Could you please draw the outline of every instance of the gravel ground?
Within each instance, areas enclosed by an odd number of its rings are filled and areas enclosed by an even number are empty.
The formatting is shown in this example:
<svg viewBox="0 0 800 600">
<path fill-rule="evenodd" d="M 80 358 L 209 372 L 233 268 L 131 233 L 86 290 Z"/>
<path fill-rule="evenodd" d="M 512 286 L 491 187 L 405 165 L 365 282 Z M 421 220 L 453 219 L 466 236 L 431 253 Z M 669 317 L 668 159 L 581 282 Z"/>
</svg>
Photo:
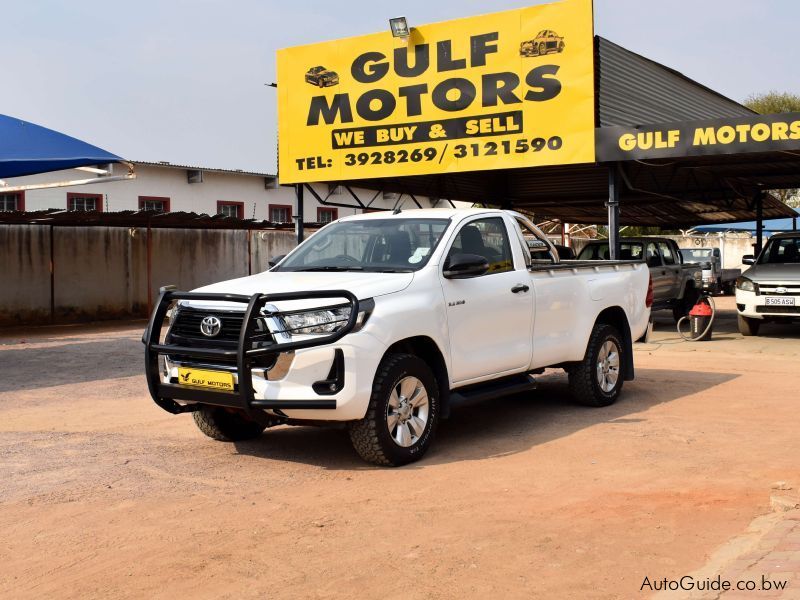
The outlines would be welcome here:
<svg viewBox="0 0 800 600">
<path fill-rule="evenodd" d="M 422 462 L 396 470 L 374 468 L 359 461 L 344 430 L 280 426 L 254 441 L 226 445 L 203 437 L 188 415 L 171 416 L 149 401 L 142 373 L 141 322 L 0 331 L 0 596 L 19 598 L 338 598 L 458 598 L 489 595 L 508 598 L 645 598 L 643 578 L 678 578 L 703 566 L 716 548 L 745 531 L 753 519 L 770 511 L 771 486 L 775 481 L 800 482 L 797 448 L 800 326 L 765 326 L 762 337 L 743 339 L 736 331 L 732 297 L 723 299 L 713 342 L 681 344 L 666 313 L 658 316 L 652 343 L 636 345 L 637 379 L 626 384 L 621 401 L 607 409 L 588 409 L 570 404 L 562 372 L 546 372 L 536 392 L 462 409 L 441 427 L 435 445 Z"/>
</svg>

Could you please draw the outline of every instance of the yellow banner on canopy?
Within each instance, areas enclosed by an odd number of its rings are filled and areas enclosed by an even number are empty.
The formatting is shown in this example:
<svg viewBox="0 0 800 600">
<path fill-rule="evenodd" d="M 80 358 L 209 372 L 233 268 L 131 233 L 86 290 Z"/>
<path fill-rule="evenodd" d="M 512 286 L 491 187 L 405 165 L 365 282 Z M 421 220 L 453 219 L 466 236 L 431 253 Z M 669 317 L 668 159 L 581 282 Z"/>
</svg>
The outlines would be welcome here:
<svg viewBox="0 0 800 600">
<path fill-rule="evenodd" d="M 566 1 L 411 28 L 409 38 L 395 38 L 387 32 L 292 48 L 278 50 L 279 174 L 282 183 L 344 180 L 594 162 L 594 124 L 593 16 L 591 0 Z"/>
</svg>

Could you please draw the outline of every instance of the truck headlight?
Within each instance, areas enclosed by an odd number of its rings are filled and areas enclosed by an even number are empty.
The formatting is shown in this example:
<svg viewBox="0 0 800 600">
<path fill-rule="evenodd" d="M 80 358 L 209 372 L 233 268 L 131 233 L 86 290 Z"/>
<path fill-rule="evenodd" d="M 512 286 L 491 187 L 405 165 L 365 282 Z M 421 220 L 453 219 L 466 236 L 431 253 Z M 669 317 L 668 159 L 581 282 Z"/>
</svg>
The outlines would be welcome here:
<svg viewBox="0 0 800 600">
<path fill-rule="evenodd" d="M 324 334 L 335 333 L 345 326 L 350 317 L 351 306 L 344 306 L 287 313 L 281 314 L 287 330 L 292 335 L 317 334 Z M 355 323 L 354 331 L 358 331 L 364 324 L 374 308 L 374 303 L 372 299 L 359 301 L 359 313 Z"/>
<path fill-rule="evenodd" d="M 755 292 L 755 284 L 749 279 L 745 277 L 741 276 L 736 279 L 736 288 L 742 290 L 742 291 Z"/>
</svg>

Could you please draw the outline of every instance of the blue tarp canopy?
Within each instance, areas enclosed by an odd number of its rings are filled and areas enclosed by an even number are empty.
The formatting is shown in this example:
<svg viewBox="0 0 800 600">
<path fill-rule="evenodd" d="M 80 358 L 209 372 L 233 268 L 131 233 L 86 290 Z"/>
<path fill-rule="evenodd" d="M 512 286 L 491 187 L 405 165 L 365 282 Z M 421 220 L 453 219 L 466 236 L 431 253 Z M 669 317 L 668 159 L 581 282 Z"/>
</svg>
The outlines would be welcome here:
<svg viewBox="0 0 800 600">
<path fill-rule="evenodd" d="M 102 149 L 61 133 L 15 118 L 0 114 L 0 179 L 49 172 L 86 166 L 120 162 L 121 158 Z"/>
<path fill-rule="evenodd" d="M 764 234 L 768 236 L 774 233 L 789 231 L 793 231 L 796 226 L 800 226 L 800 212 L 796 211 L 798 215 L 795 219 L 790 218 L 780 219 L 771 219 L 763 221 L 763 228 Z M 702 232 L 713 232 L 740 231 L 756 233 L 757 226 L 756 221 L 741 222 L 718 225 L 707 225 L 696 227 L 696 230 Z"/>
</svg>

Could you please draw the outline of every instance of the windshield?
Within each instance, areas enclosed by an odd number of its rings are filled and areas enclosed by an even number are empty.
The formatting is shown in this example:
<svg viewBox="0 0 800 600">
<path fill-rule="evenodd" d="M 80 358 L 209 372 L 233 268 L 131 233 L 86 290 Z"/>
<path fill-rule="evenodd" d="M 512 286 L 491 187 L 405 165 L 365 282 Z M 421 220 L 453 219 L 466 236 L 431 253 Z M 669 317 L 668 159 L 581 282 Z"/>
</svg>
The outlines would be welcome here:
<svg viewBox="0 0 800 600">
<path fill-rule="evenodd" d="M 341 221 L 327 225 L 283 260 L 275 270 L 280 271 L 357 271 L 380 272 L 409 272 L 418 270 L 425 266 L 449 224 L 449 219 L 395 218 Z"/>
<path fill-rule="evenodd" d="M 680 252 L 683 257 L 684 262 L 693 262 L 702 261 L 705 259 L 711 258 L 712 254 L 712 249 L 680 249 Z"/>
<path fill-rule="evenodd" d="M 601 244 L 590 244 L 583 248 L 578 256 L 578 260 L 610 260 L 610 252 L 608 243 Z M 643 260 L 642 251 L 642 243 L 626 242 L 620 242 L 620 260 Z"/>
<path fill-rule="evenodd" d="M 791 237 L 774 239 L 770 240 L 758 260 L 758 264 L 775 264 L 800 263 L 800 236 L 796 237 Z"/>
</svg>

